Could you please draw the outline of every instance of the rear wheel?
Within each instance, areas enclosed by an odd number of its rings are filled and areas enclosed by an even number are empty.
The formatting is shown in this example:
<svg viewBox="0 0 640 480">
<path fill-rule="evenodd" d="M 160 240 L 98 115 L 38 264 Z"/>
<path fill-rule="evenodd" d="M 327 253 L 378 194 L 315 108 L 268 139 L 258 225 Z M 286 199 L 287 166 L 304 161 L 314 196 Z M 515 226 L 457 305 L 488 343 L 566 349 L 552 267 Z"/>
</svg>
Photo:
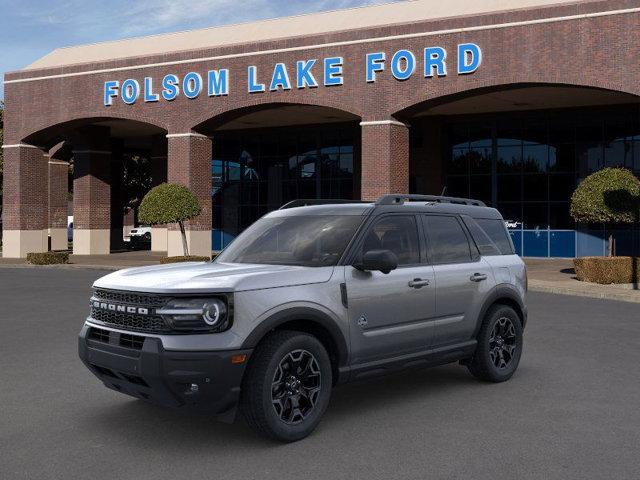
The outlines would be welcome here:
<svg viewBox="0 0 640 480">
<path fill-rule="evenodd" d="M 305 333 L 292 331 L 280 331 L 272 334 L 260 343 L 253 355 L 243 382 L 240 408 L 249 426 L 260 434 L 284 442 L 292 442 L 306 437 L 315 429 L 328 405 L 332 386 L 332 371 L 329 357 L 323 345 L 314 337 Z"/>
<path fill-rule="evenodd" d="M 522 328 L 520 319 L 516 312 L 510 307 L 505 305 L 494 305 L 487 313 L 483 322 L 477 338 L 478 344 L 475 353 L 468 365 L 469 371 L 477 378 L 485 381 L 500 382 L 508 380 L 514 373 L 518 366 L 522 352 L 523 343 Z"/>
</svg>

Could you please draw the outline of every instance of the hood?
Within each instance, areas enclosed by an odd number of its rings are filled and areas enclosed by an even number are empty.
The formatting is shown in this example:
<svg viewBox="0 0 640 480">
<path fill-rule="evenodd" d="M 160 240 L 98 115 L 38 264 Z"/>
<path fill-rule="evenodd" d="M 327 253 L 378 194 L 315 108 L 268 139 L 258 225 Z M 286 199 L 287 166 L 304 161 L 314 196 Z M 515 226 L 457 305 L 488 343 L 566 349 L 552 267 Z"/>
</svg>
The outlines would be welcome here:
<svg viewBox="0 0 640 480">
<path fill-rule="evenodd" d="M 203 263 L 193 263 L 192 262 L 133 268 L 118 271 L 98 279 L 93 286 L 99 288 L 156 293 L 208 293 L 242 291 L 327 282 L 331 277 L 334 267 L 311 267 L 201 262 Z"/>
</svg>

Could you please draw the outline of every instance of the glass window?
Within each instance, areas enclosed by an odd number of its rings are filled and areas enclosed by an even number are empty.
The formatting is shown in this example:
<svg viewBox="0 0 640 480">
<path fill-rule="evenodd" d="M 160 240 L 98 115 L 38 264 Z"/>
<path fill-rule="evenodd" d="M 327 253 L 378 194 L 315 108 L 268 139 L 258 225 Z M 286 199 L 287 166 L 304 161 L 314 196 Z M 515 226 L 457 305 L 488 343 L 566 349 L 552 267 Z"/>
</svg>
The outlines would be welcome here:
<svg viewBox="0 0 640 480">
<path fill-rule="evenodd" d="M 364 218 L 360 216 L 339 216 L 317 215 L 315 216 L 292 216 L 263 218 L 254 223 L 240 234 L 232 244 L 217 257 L 216 262 L 225 263 L 243 263 L 293 265 L 315 267 L 335 265 L 342 255 L 348 243 Z M 253 215 L 258 212 L 246 212 Z"/>
<path fill-rule="evenodd" d="M 499 146 L 497 149 L 497 169 L 498 173 L 519 173 L 522 169 L 522 146 Z"/>
<path fill-rule="evenodd" d="M 474 219 L 498 248 L 502 254 L 508 255 L 509 254 L 513 254 L 513 248 L 507 232 L 505 222 L 499 219 Z"/>
<path fill-rule="evenodd" d="M 524 229 L 547 229 L 549 224 L 548 219 L 548 204 L 545 202 L 538 203 L 523 203 L 523 217 Z"/>
<path fill-rule="evenodd" d="M 490 256 L 501 255 L 501 251 L 484 230 L 471 217 L 463 216 L 463 219 L 481 255 Z"/>
<path fill-rule="evenodd" d="M 382 249 L 391 251 L 397 256 L 399 265 L 408 265 L 420 263 L 419 244 L 416 222 L 413 216 L 394 216 L 386 216 L 379 220 L 373 225 L 365 236 L 362 251 L 362 255 L 368 251 Z"/>
<path fill-rule="evenodd" d="M 427 234 L 430 252 L 431 260 L 434 264 L 463 263 L 471 261 L 471 252 L 469 243 L 465 233 L 457 218 L 450 216 L 442 216 L 428 215 L 424 217 L 424 222 Z"/>
</svg>

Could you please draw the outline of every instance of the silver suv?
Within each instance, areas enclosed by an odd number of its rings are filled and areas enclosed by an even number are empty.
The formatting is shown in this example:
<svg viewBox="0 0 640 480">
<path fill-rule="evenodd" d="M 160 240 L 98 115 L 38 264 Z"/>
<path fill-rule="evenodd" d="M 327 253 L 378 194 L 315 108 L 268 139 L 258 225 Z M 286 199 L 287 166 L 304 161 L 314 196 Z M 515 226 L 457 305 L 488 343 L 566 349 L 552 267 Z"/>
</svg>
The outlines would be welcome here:
<svg viewBox="0 0 640 480">
<path fill-rule="evenodd" d="M 168 407 L 190 406 L 206 410 L 226 421 L 234 420 L 238 405 L 249 425 L 259 433 L 281 441 L 296 441 L 310 434 L 318 424 L 328 404 L 333 385 L 403 368 L 460 362 L 478 379 L 493 382 L 507 381 L 517 369 L 523 346 L 522 336 L 527 317 L 525 298 L 527 286 L 525 265 L 516 254 L 503 220 L 498 211 L 474 200 L 414 195 L 386 195 L 374 203 L 330 201 L 295 201 L 261 218 L 246 230 L 212 262 L 134 268 L 115 272 L 95 281 L 89 315 L 79 335 L 79 355 L 83 362 L 108 388 Z"/>
</svg>

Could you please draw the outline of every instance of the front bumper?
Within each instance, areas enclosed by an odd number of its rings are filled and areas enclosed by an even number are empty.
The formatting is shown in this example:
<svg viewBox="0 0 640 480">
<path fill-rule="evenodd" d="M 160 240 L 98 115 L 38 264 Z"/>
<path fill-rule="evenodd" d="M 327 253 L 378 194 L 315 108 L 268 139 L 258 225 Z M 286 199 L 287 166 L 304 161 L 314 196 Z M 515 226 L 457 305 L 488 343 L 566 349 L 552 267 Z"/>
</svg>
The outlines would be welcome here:
<svg viewBox="0 0 640 480">
<path fill-rule="evenodd" d="M 233 420 L 240 393 L 241 381 L 251 350 L 203 351 L 173 351 L 164 349 L 160 338 L 110 329 L 85 323 L 79 335 L 79 355 L 84 364 L 109 388 L 159 405 L 171 407 L 190 407 L 221 416 L 223 420 Z M 243 363 L 232 363 L 232 356 L 247 355 Z"/>
</svg>

